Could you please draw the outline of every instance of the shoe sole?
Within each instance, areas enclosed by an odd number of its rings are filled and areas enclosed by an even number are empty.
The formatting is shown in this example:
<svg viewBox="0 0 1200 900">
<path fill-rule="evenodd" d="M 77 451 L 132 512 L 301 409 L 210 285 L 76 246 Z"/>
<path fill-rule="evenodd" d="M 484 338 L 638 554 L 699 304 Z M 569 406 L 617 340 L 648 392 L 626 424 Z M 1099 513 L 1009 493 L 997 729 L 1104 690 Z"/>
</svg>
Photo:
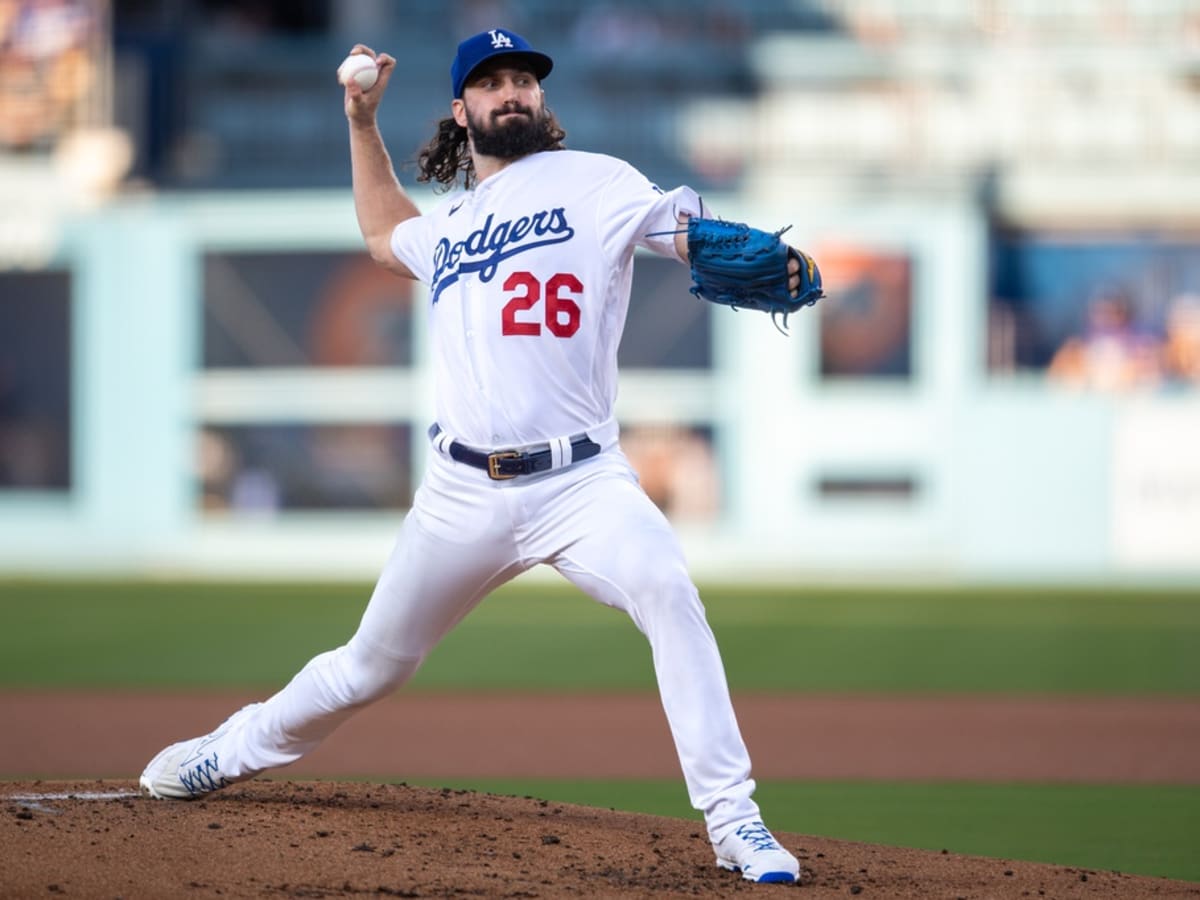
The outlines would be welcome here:
<svg viewBox="0 0 1200 900">
<path fill-rule="evenodd" d="M 740 866 L 730 861 L 718 858 L 717 866 L 725 870 L 740 873 L 744 879 L 756 883 L 794 883 L 799 880 L 798 876 L 786 870 L 776 871 L 769 871 L 757 876 L 746 873 Z"/>
<path fill-rule="evenodd" d="M 779 871 L 777 872 L 767 872 L 755 879 L 749 879 L 759 883 L 783 883 L 790 884 L 794 883 L 799 879 L 786 871 Z"/>
</svg>

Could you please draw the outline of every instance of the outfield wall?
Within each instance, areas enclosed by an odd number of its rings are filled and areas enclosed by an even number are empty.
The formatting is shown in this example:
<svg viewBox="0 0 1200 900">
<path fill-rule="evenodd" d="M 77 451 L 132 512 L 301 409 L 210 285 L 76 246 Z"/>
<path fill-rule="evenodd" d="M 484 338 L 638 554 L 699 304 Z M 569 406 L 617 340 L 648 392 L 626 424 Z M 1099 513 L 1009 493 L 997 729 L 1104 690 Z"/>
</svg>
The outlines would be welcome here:
<svg viewBox="0 0 1200 900">
<path fill-rule="evenodd" d="M 817 252 L 850 244 L 911 261 L 911 378 L 858 380 L 822 377 L 819 308 L 797 314 L 786 339 L 762 316 L 715 309 L 707 326 L 711 348 L 704 366 L 624 367 L 618 411 L 625 429 L 678 429 L 703 438 L 692 484 L 706 483 L 707 506 L 683 489 L 673 514 L 698 578 L 793 580 L 899 578 L 968 581 L 1200 582 L 1200 390 L 1112 395 L 1056 388 L 1028 372 L 993 378 L 987 371 L 987 220 L 978 204 L 962 198 L 808 208 L 788 238 Z M 8 271 L 46 268 L 70 273 L 70 478 L 65 488 L 0 488 L 0 569 L 7 573 L 87 573 L 369 577 L 379 570 L 398 525 L 402 502 L 367 508 L 281 508 L 269 484 L 256 496 L 251 481 L 238 496 L 269 500 L 207 504 L 197 471 L 203 434 L 238 435 L 250 428 L 340 426 L 398 428 L 405 489 L 410 491 L 425 460 L 424 430 L 431 418 L 422 319 L 426 294 L 413 293 L 404 365 L 230 367 L 212 364 L 205 330 L 214 328 L 213 254 L 358 253 L 360 245 L 349 191 L 135 197 L 50 222 L 29 254 L 5 261 Z M 727 216 L 769 224 L 785 219 L 773 203 L 706 198 Z M 272 323 L 237 316 L 222 327 L 270 344 Z M 824 304 L 853 303 L 834 280 Z M 343 467 L 353 474 L 356 450 L 342 445 Z M 666 444 L 676 463 L 695 446 Z M 234 279 L 227 296 L 247 286 Z"/>
</svg>

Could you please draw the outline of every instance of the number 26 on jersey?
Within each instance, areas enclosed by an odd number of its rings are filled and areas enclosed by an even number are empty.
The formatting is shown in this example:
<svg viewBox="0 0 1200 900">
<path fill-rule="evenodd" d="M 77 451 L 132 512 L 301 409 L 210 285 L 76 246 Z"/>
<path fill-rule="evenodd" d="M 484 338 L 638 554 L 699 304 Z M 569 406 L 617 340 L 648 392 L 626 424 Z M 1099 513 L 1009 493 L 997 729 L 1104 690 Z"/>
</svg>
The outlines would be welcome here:
<svg viewBox="0 0 1200 900">
<path fill-rule="evenodd" d="M 581 323 L 581 310 L 577 301 L 582 297 L 583 285 L 573 274 L 559 272 L 542 282 L 529 271 L 519 271 L 511 274 L 503 283 L 503 289 L 508 299 L 502 309 L 502 335 L 539 336 L 544 328 L 558 338 L 570 338 L 578 331 Z"/>
</svg>

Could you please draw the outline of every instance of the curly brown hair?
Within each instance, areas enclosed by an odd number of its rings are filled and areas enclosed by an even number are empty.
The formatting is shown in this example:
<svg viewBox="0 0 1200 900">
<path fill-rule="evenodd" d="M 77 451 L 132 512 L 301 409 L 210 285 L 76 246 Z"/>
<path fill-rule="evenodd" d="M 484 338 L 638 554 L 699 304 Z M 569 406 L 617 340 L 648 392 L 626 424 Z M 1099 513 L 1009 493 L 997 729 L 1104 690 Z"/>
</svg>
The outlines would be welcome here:
<svg viewBox="0 0 1200 900">
<path fill-rule="evenodd" d="M 464 187 L 470 189 L 477 181 L 466 127 L 458 125 L 453 117 L 447 117 L 438 122 L 436 134 L 420 152 L 416 161 L 419 172 L 416 179 L 422 183 L 435 182 L 441 186 L 434 189 L 444 193 L 454 187 L 461 172 Z M 551 110 L 546 108 L 543 122 L 544 130 L 543 139 L 537 152 L 565 149 L 563 142 L 567 134 Z"/>
</svg>

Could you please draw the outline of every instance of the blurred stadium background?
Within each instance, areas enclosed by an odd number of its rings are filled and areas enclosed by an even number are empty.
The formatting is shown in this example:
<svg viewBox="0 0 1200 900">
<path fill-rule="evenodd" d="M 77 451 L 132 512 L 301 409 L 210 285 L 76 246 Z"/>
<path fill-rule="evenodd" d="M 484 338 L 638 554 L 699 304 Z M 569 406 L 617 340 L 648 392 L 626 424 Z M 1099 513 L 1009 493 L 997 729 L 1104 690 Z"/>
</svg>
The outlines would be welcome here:
<svg viewBox="0 0 1200 900">
<path fill-rule="evenodd" d="M 1200 584 L 1200 2 L 1196 0 L 772 0 L 617 0 L 576 4 L 551 0 L 292 0 L 0 0 L 0 570 L 10 574 L 160 574 L 369 578 L 378 571 L 422 467 L 429 418 L 422 288 L 388 278 L 362 254 L 350 194 L 346 131 L 333 68 L 358 40 L 401 60 L 380 123 L 397 163 L 412 158 L 448 105 L 448 64 L 459 37 L 504 22 L 556 58 L 546 89 L 574 147 L 622 155 L 664 186 L 690 183 L 724 216 L 780 228 L 821 261 L 829 296 L 781 338 L 764 317 L 712 309 L 688 296 L 685 268 L 649 257 L 641 261 L 625 340 L 619 417 L 646 487 L 679 527 L 698 578 Z"/>
</svg>

